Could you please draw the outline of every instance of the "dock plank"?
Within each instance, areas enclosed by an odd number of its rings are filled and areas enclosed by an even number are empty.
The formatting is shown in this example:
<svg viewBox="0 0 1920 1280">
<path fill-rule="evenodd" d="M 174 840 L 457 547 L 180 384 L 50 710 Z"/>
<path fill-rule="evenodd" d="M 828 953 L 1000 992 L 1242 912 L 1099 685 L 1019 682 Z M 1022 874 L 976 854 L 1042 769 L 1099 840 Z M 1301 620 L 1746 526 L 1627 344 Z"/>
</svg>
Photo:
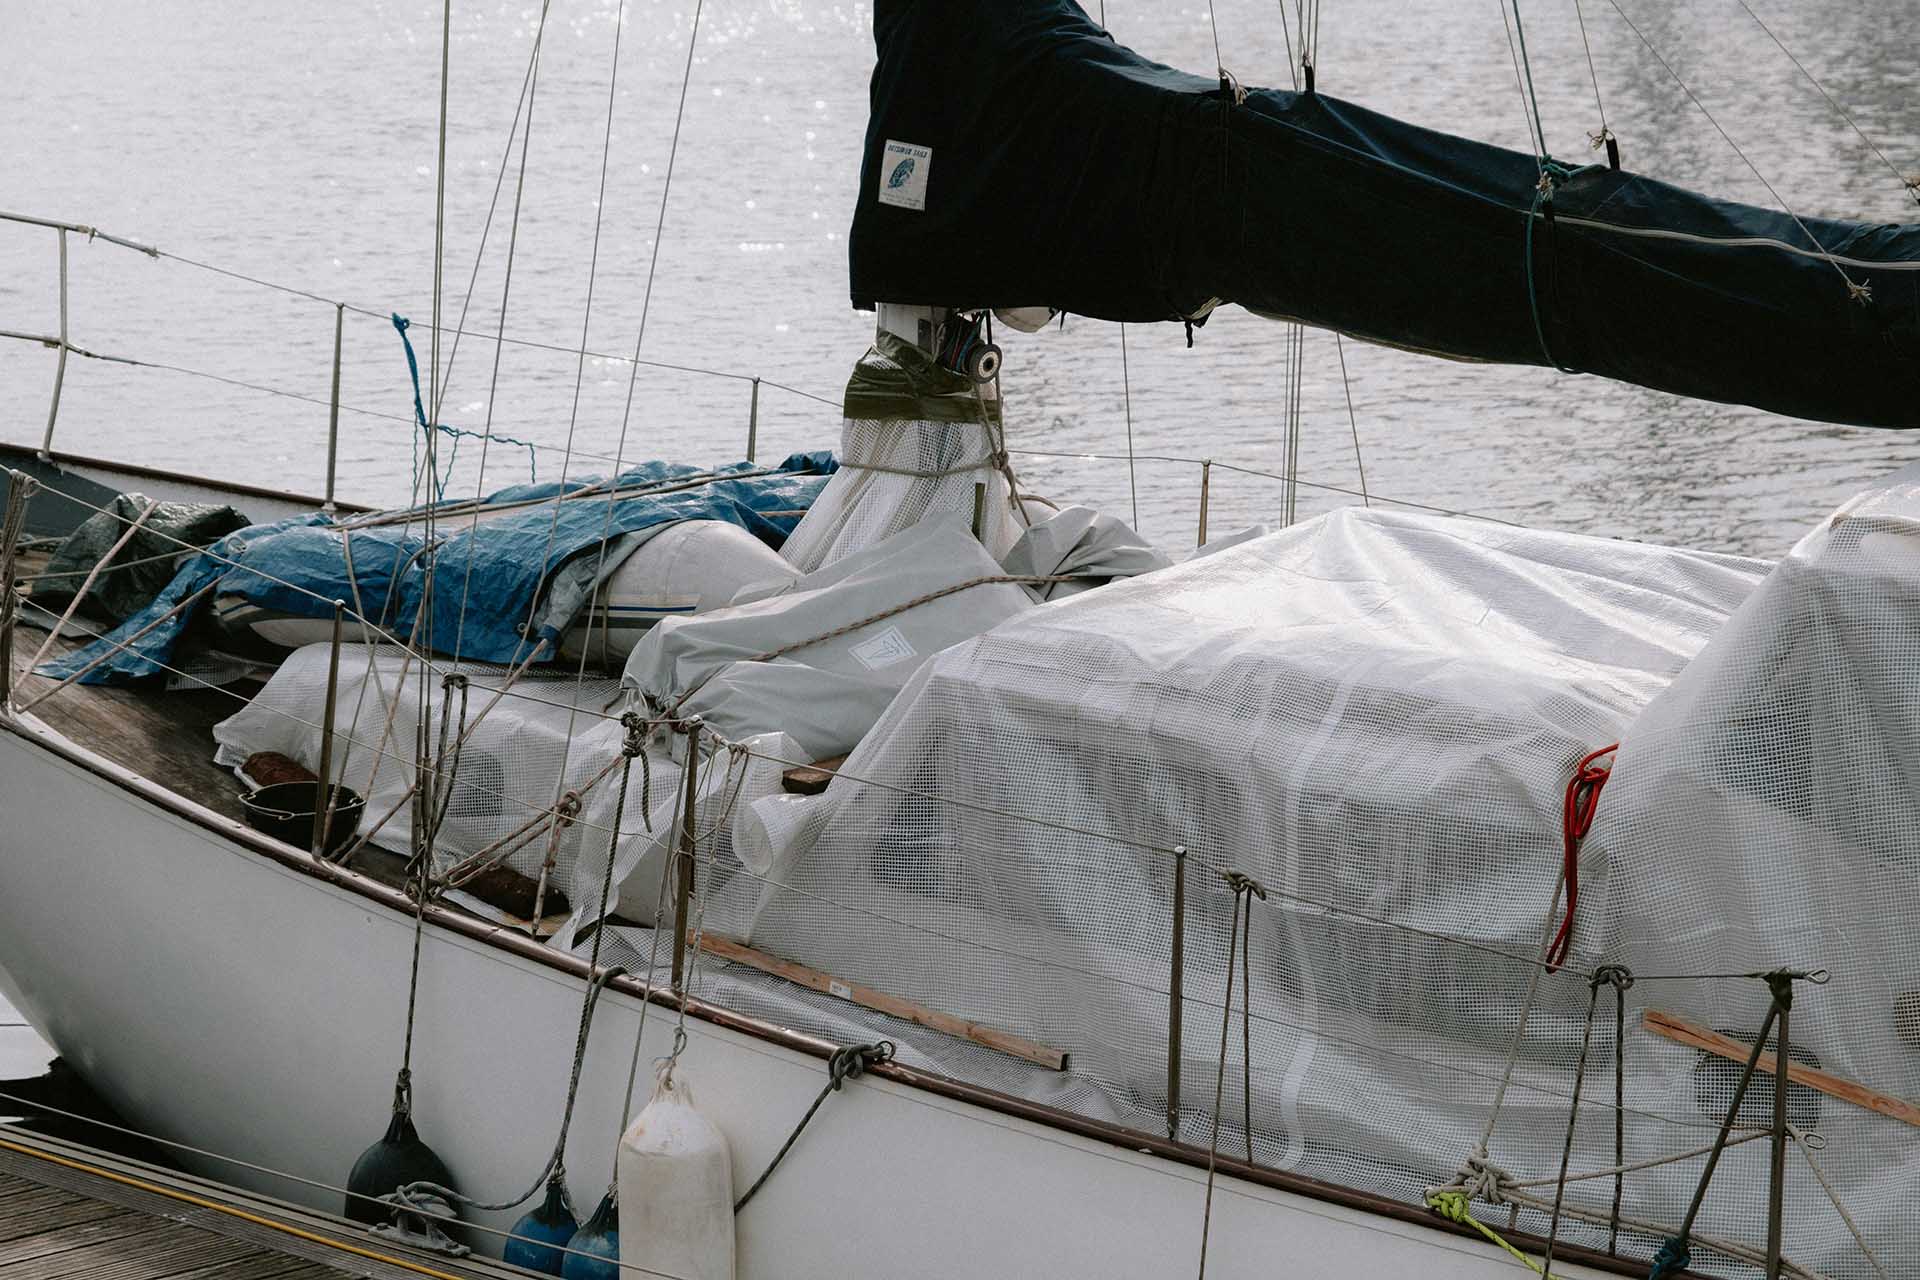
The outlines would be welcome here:
<svg viewBox="0 0 1920 1280">
<path fill-rule="evenodd" d="M 0 1125 L 0 1175 L 15 1194 L 0 1200 L 0 1230 L 28 1233 L 0 1241 L 0 1280 L 419 1280 L 422 1267 L 449 1280 L 507 1280 L 527 1274 L 492 1260 L 422 1252 L 369 1236 L 363 1227 L 333 1215 L 12 1126 Z"/>
<path fill-rule="evenodd" d="M 239 1259 L 177 1274 L 168 1280 L 337 1280 L 338 1273 L 332 1269 L 318 1264 L 276 1253 L 261 1251 Z"/>
<path fill-rule="evenodd" d="M 159 1280 L 216 1264 L 228 1263 L 262 1251 L 256 1247 L 198 1228 L 151 1219 L 144 1230 L 136 1234 L 36 1258 L 5 1271 L 6 1280 L 64 1280 L 68 1277 L 88 1277 L 92 1280 Z"/>
<path fill-rule="evenodd" d="M 78 1207 L 94 1215 L 76 1222 L 56 1223 L 50 1220 L 46 1229 L 38 1229 L 0 1244 L 0 1275 L 7 1275 L 12 1266 L 43 1256 L 134 1235 L 143 1229 L 149 1220 L 117 1206 L 98 1203 L 89 1203 Z"/>
<path fill-rule="evenodd" d="M 38 1226 L 41 1220 L 38 1216 L 60 1206 L 83 1202 L 83 1198 L 69 1191 L 54 1188 L 31 1187 L 11 1193 L 0 1193 L 0 1239 L 8 1237 L 3 1233 L 14 1226 Z"/>
</svg>

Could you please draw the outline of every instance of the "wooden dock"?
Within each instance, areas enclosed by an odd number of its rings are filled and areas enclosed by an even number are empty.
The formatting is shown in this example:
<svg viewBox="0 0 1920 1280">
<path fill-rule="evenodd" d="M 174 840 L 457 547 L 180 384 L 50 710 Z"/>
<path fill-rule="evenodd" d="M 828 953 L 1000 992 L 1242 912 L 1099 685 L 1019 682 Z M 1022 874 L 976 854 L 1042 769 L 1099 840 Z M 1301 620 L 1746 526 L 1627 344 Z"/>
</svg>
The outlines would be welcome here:
<svg viewBox="0 0 1920 1280">
<path fill-rule="evenodd" d="M 349 1276 L 380 1280 L 524 1280 L 530 1273 L 486 1259 L 457 1259 L 394 1245 L 352 1224 L 258 1195 L 0 1124 L 0 1280 L 337 1280 Z"/>
</svg>

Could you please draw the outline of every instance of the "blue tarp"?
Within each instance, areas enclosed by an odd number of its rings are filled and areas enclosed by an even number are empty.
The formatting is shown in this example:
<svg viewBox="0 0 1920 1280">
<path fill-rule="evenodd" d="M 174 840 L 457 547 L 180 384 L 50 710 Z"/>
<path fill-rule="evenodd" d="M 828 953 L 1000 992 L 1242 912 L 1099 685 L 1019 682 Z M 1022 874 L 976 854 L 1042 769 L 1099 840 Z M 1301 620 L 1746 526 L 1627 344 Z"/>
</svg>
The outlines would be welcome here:
<svg viewBox="0 0 1920 1280">
<path fill-rule="evenodd" d="M 484 506 L 533 503 L 475 525 L 467 514 L 445 516 L 434 555 L 428 558 L 418 521 L 356 527 L 364 518 L 339 524 L 320 514 L 239 530 L 190 560 L 152 603 L 105 637 L 39 669 L 42 675 L 60 679 L 109 654 L 82 682 L 119 683 L 160 674 L 213 596 L 238 596 L 277 613 L 320 618 L 332 616 L 332 600 L 343 600 L 392 635 L 412 638 L 428 585 L 428 560 L 432 565 L 432 616 L 418 628 L 443 652 L 475 661 L 509 663 L 525 657 L 536 639 L 549 639 L 548 658 L 572 617 L 546 614 L 530 639 L 521 630 L 556 572 L 575 561 L 591 578 L 612 567 L 627 536 L 680 520 L 723 520 L 738 525 L 778 549 L 838 465 L 829 451 L 795 454 L 766 471 L 745 462 L 710 470 L 654 460 L 622 473 L 610 491 L 622 496 L 614 503 L 596 494 L 557 503 L 542 501 L 596 482 L 514 486 L 488 496 Z M 142 630 L 200 591 L 207 595 L 135 640 Z M 598 564 L 603 538 L 610 547 L 605 567 Z"/>
</svg>

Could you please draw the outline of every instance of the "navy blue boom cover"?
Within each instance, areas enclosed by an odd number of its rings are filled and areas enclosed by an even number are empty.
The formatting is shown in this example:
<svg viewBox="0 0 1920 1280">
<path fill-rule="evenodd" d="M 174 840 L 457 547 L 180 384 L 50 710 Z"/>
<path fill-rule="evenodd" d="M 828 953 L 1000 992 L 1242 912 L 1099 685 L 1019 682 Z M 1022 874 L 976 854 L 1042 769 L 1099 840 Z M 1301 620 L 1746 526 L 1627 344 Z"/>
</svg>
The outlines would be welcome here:
<svg viewBox="0 0 1920 1280">
<path fill-rule="evenodd" d="M 1217 83 L 1151 62 L 1118 44 L 1070 0 L 877 0 L 871 114 L 850 245 L 852 301 L 975 307 L 1043 306 L 1111 321 L 1179 320 L 1218 300 L 1387 344 L 1458 359 L 1559 366 L 1707 400 L 1741 403 L 1807 419 L 1881 427 L 1920 426 L 1920 226 L 1808 219 L 1699 195 L 1643 176 L 1595 165 L 1561 173 L 1543 201 L 1536 157 L 1405 124 L 1327 95 L 1255 88 L 1239 103 Z M 919 156 L 917 201 L 881 200 L 905 153 Z"/>
</svg>

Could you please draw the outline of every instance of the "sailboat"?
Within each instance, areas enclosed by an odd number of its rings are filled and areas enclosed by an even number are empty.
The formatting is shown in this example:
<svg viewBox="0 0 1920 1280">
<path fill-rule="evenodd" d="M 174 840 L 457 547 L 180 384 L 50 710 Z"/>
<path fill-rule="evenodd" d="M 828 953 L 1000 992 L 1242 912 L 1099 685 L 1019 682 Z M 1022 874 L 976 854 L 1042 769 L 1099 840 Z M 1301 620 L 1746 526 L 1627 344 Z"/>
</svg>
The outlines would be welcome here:
<svg viewBox="0 0 1920 1280">
<path fill-rule="evenodd" d="M 5 708 L 0 724 L 0 963 L 10 999 L 131 1123 L 199 1172 L 344 1213 L 395 1240 L 513 1253 L 542 1191 L 569 1223 L 618 1204 L 619 1266 L 633 1274 L 1420 1275 L 1889 1275 L 1913 1270 L 1920 1161 L 1920 959 L 1912 939 L 1910 611 L 1920 480 L 1896 475 L 1824 519 L 1779 563 L 1410 512 L 1345 508 L 1292 527 L 1214 539 L 1179 563 L 1111 516 L 1028 493 L 1012 462 L 998 325 L 1032 330 L 1057 313 L 1198 327 L 1222 304 L 1457 359 L 1552 365 L 1844 423 L 1912 426 L 1919 229 L 1805 220 L 1423 131 L 1326 96 L 1181 75 L 1124 49 L 1070 0 L 894 0 L 874 16 L 879 59 L 851 250 L 851 297 L 876 311 L 876 338 L 848 379 L 838 451 L 704 466 L 657 462 L 381 512 L 54 453 L 10 450 L 6 525 Z M 616 1183 L 621 1136 L 663 1088 L 689 1092 L 730 1153 L 727 1254 L 695 1257 Z M 433 1173 L 354 1183 L 380 1133 L 434 1151 Z M 149 556 L 172 576 L 111 618 L 86 605 Z M 563 1233 L 532 1258 L 560 1272 L 594 1251 Z M 249 521 L 176 537 L 214 498 Z M 68 533 L 54 569 L 33 561 L 22 535 Z"/>
</svg>

